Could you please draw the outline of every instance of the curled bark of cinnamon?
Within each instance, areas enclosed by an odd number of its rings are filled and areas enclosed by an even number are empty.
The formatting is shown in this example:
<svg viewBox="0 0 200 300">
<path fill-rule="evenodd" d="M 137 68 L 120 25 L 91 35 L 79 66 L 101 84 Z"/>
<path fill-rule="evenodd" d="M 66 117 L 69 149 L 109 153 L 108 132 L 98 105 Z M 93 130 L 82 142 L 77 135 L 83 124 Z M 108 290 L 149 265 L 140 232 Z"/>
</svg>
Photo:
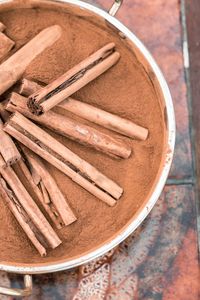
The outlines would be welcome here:
<svg viewBox="0 0 200 300">
<path fill-rule="evenodd" d="M 20 167 L 31 187 L 37 196 L 38 199 L 54 224 L 59 229 L 72 223 L 77 220 L 76 218 L 66 202 L 66 200 L 53 178 L 47 170 L 42 162 L 40 158 L 35 155 L 27 148 L 21 145 L 17 145 L 19 150 L 20 150 L 21 158 L 18 162 L 18 166 Z M 4 114 L 4 123 L 9 119 L 9 113 L 5 110 L 1 110 L 0 115 Z M 49 200 L 48 204 L 45 200 L 47 196 Z M 46 187 L 43 182 L 43 181 L 46 182 Z M 30 163 L 32 159 L 32 164 Z"/>
<path fill-rule="evenodd" d="M 2 168 L 3 162 L 0 158 L 0 172 L 1 176 L 0 178 L 1 190 L 4 189 L 5 198 L 11 210 L 24 230 L 28 237 L 42 256 L 46 256 L 46 248 L 49 246 L 54 249 L 60 245 L 61 241 L 41 212 L 31 197 L 26 190 L 14 171 L 11 167 Z"/>
<path fill-rule="evenodd" d="M 29 80 L 25 78 L 23 78 L 20 85 L 19 90 L 19 94 L 20 94 L 27 97 L 41 89 L 44 85 L 38 83 L 32 80 Z"/>
<path fill-rule="evenodd" d="M 73 113 L 78 116 L 111 130 L 131 138 L 137 138 L 141 140 L 146 140 L 148 136 L 148 129 L 138 125 L 129 120 L 110 113 L 91 105 L 82 102 L 69 97 L 69 98 L 65 100 L 58 104 L 58 108 L 64 109 Z"/>
<path fill-rule="evenodd" d="M 30 186 L 33 190 L 37 196 L 37 197 L 40 202 L 53 223 L 54 224 L 55 224 L 58 229 L 61 229 L 64 225 L 62 220 L 59 215 L 55 210 L 53 205 L 49 206 L 45 201 L 45 197 L 43 191 L 43 184 L 40 178 L 38 183 L 35 183 L 33 175 L 30 171 L 27 165 L 23 159 L 21 159 L 18 164 L 19 167 L 27 179 L 29 183 Z"/>
<path fill-rule="evenodd" d="M 68 111 L 82 118 L 116 132 L 128 137 L 133 138 L 137 138 L 141 140 L 146 140 L 148 136 L 148 129 L 138 125 L 133 122 L 129 120 L 108 112 L 86 103 L 76 100 L 73 98 L 69 97 L 58 104 L 57 107 Z M 41 89 L 41 85 L 33 81 L 24 78 L 20 87 L 19 93 L 27 97 Z"/>
<path fill-rule="evenodd" d="M 8 165 L 8 166 L 13 164 L 20 160 L 21 156 L 16 146 L 12 140 L 10 136 L 3 131 L 3 123 L 0 117 L 0 152 L 1 156 L 4 160 L 4 164 Z"/>
<path fill-rule="evenodd" d="M 114 138 L 91 127 L 83 124 L 68 117 L 54 112 L 53 111 L 49 111 L 44 114 L 40 116 L 33 115 L 27 108 L 27 99 L 13 92 L 10 97 L 9 101 L 5 107 L 8 111 L 13 112 L 17 111 L 21 113 L 25 116 L 50 129 L 61 135 L 76 141 L 80 143 L 93 148 L 106 154 L 116 158 L 128 158 L 131 154 L 131 148 L 123 142 L 118 139 Z"/>
<path fill-rule="evenodd" d="M 37 228 L 35 227 L 25 211 L 12 191 L 7 185 L 5 180 L 0 176 L 0 192 L 2 195 L 9 208 L 24 231 L 27 236 L 35 247 L 42 257 L 45 257 L 47 254 L 47 252 L 41 241 L 39 241 Z"/>
<path fill-rule="evenodd" d="M 34 184 L 39 190 L 41 194 L 40 201 L 44 208 L 47 212 L 59 230 L 61 228 L 64 226 L 67 226 L 71 224 L 77 220 L 77 219 L 68 204 L 66 199 L 54 179 L 48 171 L 39 157 L 27 148 L 23 146 L 21 146 L 23 152 L 30 168 L 30 175 L 34 169 L 34 174 L 37 174 L 38 177 L 40 177 L 40 181 Z"/>
<path fill-rule="evenodd" d="M 4 124 L 9 118 L 11 114 L 10 113 L 10 112 L 5 109 L 5 103 L 1 102 L 0 105 L 0 120 L 1 118 Z"/>
<path fill-rule="evenodd" d="M 29 97 L 28 106 L 30 110 L 33 114 L 39 115 L 49 110 L 55 106 L 63 100 L 71 95 L 83 87 L 106 71 L 110 68 L 115 64 L 116 64 L 120 57 L 119 53 L 115 51 L 115 43 L 110 43 L 99 50 L 80 63 L 76 66 L 48 85 Z"/>
<path fill-rule="evenodd" d="M 3 63 L 0 66 L 0 83 L 1 81 L 0 90 L 0 95 L 2 94 L 16 82 L 22 75 L 29 64 L 41 53 L 48 47 L 50 46 L 60 38 L 61 34 L 61 29 L 59 25 L 54 25 L 43 30 L 24 46 L 21 48 Z"/>
<path fill-rule="evenodd" d="M 20 114 L 16 112 L 4 126 L 4 130 L 16 139 L 60 170 L 67 175 L 74 181 L 76 182 L 91 193 L 103 201 L 112 206 L 116 203 L 115 199 L 119 199 L 121 197 L 123 190 L 120 186 L 104 175 L 91 165 L 82 159 L 47 133 Z"/>
</svg>

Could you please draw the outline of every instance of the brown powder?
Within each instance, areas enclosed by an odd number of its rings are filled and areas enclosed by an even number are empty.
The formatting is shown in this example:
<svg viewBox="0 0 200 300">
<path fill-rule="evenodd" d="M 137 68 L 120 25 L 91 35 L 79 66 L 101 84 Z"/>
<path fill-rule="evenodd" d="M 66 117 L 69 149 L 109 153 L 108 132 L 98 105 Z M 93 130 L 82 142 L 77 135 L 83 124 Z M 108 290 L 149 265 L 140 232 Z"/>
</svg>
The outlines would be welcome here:
<svg viewBox="0 0 200 300">
<path fill-rule="evenodd" d="M 102 27 L 97 27 L 92 19 L 87 20 L 83 17 L 78 18 L 62 11 L 58 11 L 36 8 L 38 9 L 22 9 L 0 12 L 0 21 L 7 26 L 6 34 L 17 43 L 15 51 L 27 42 L 41 30 L 53 24 L 59 24 L 63 29 L 62 38 L 52 47 L 48 49 L 33 62 L 26 71 L 25 77 L 33 78 L 47 83 L 55 79 L 67 70 L 96 50 L 109 42 L 115 42 L 121 55 L 119 63 L 99 78 L 79 91 L 75 96 L 76 98 L 104 109 L 108 111 L 129 119 L 149 129 L 150 133 L 148 140 L 144 142 L 122 138 L 127 143 L 132 146 L 133 153 L 130 159 L 118 161 L 62 137 L 58 137 L 65 145 L 121 185 L 124 189 L 124 195 L 112 209 L 81 188 L 60 172 L 51 166 L 46 164 L 53 174 L 55 179 L 66 196 L 78 219 L 75 223 L 57 232 L 63 241 L 62 245 L 49 253 L 48 258 L 41 258 L 26 237 L 6 206 L 4 200 L 0 198 L 0 262 L 39 263 L 71 258 L 90 250 L 109 239 L 127 223 L 144 201 L 153 184 L 161 162 L 163 148 L 164 130 L 164 124 L 159 103 L 152 84 L 148 76 L 135 57 L 134 53 L 130 51 L 123 40 L 109 28 L 106 32 Z M 120 136 L 104 129 L 99 129 L 115 136 Z"/>
</svg>

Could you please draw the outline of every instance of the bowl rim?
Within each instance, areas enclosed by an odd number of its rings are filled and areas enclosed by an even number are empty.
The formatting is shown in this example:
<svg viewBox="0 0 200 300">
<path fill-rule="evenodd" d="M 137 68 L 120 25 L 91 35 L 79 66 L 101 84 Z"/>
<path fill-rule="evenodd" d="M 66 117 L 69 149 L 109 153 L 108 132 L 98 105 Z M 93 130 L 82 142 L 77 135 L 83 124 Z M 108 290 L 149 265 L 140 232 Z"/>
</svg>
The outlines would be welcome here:
<svg viewBox="0 0 200 300">
<path fill-rule="evenodd" d="M 105 19 L 126 36 L 142 54 L 152 69 L 156 77 L 165 100 L 166 110 L 166 119 L 168 126 L 168 135 L 167 142 L 168 148 L 163 163 L 163 167 L 151 194 L 146 205 L 140 209 L 133 217 L 129 224 L 123 227 L 120 234 L 116 237 L 108 242 L 106 242 L 95 250 L 91 250 L 84 254 L 73 259 L 63 260 L 61 262 L 47 263 L 42 263 L 32 266 L 29 264 L 23 264 L 23 266 L 19 264 L 12 265 L 14 264 L 0 263 L 0 270 L 21 274 L 41 274 L 61 271 L 73 268 L 89 262 L 90 261 L 106 253 L 118 245 L 128 237 L 142 222 L 147 216 L 156 203 L 160 196 L 165 185 L 172 163 L 175 145 L 175 139 L 176 133 L 174 109 L 172 99 L 168 85 L 159 67 L 150 53 L 144 45 L 137 37 L 137 36 L 118 20 L 102 9 L 82 1 L 76 0 L 54 0 L 51 2 L 55 2 L 63 4 L 70 4 L 91 12 Z M 9 3 L 13 2 L 13 0 L 2 0 L 0 4 Z M 49 0 L 45 0 L 46 3 L 50 2 Z"/>
</svg>

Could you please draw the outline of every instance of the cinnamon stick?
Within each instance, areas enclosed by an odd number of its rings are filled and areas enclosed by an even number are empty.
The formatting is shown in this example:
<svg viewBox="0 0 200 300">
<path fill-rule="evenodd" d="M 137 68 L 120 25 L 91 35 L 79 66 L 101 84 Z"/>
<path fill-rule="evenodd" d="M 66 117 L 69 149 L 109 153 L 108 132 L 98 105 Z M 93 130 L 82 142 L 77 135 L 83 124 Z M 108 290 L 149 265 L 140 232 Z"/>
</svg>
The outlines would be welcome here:
<svg viewBox="0 0 200 300">
<path fill-rule="evenodd" d="M 15 44 L 15 42 L 13 41 L 4 34 L 5 33 L 0 32 L 0 60 L 2 60 L 10 51 L 14 46 Z"/>
<path fill-rule="evenodd" d="M 44 257 L 48 254 L 45 248 L 38 239 L 38 237 L 37 239 L 38 231 L 33 224 L 25 211 L 13 193 L 8 187 L 4 179 L 0 176 L 0 192 L 3 198 L 7 204 L 9 208 L 24 231 L 25 232 L 27 236 L 38 251 L 42 257 Z"/>
<path fill-rule="evenodd" d="M 59 189 L 53 177 L 49 174 L 47 170 L 45 169 L 46 178 L 49 178 L 49 183 L 50 181 L 54 190 L 54 194 L 52 197 L 53 201 L 49 200 L 48 205 L 45 201 L 45 196 L 49 197 L 46 188 L 43 183 L 36 166 L 35 168 L 31 167 L 29 171 L 30 164 L 27 159 L 24 159 L 23 154 L 19 161 L 18 165 L 21 169 L 30 185 L 33 190 L 37 196 L 38 199 L 54 224 L 55 224 L 58 229 L 62 228 L 63 226 L 71 224 L 71 222 L 77 220 L 71 211 L 70 215 L 70 209 L 66 210 L 65 208 L 66 206 L 64 198 L 61 192 L 55 192 Z M 56 201 L 63 202 L 63 209 L 59 212 L 54 204 Z M 8 121 L 8 115 L 6 115 L 6 111 L 9 114 L 6 110 L 1 110 L 0 115 L 5 117 L 4 121 Z M 25 147 L 17 145 L 21 152 L 23 147 L 23 153 L 25 152 Z M 26 147 L 26 152 L 30 151 Z M 41 161 L 41 166 L 45 167 Z M 38 162 L 40 157 L 37 157 Z M 47 188 L 48 190 L 48 185 Z"/>
<path fill-rule="evenodd" d="M 23 78 L 20 85 L 19 90 L 19 94 L 20 94 L 27 97 L 41 89 L 44 85 L 40 84 L 39 83 L 32 80 L 31 80 L 24 78 Z"/>
<path fill-rule="evenodd" d="M 121 197 L 123 190 L 121 187 L 101 173 L 95 168 L 70 150 L 47 133 L 20 114 L 17 111 L 4 126 L 4 130 L 16 139 L 43 158 L 53 165 L 68 176 L 74 181 L 103 201 L 110 205 L 114 205 L 116 203 L 115 199 L 119 199 Z"/>
<path fill-rule="evenodd" d="M 57 107 L 69 111 L 78 116 L 82 118 L 102 126 L 116 132 L 131 138 L 137 138 L 141 140 L 146 140 L 148 136 L 148 129 L 138 125 L 128 119 L 122 118 L 114 114 L 105 111 L 96 107 L 70 97 L 57 104 Z M 34 93 L 41 89 L 41 85 L 33 81 L 27 79 L 23 79 L 20 89 L 19 93 L 25 96 L 29 96 Z"/>
<path fill-rule="evenodd" d="M 1 21 L 0 23 L 0 32 L 3 32 L 6 28 L 6 27 Z"/>
<path fill-rule="evenodd" d="M 30 171 L 25 162 L 23 156 L 19 162 L 18 161 L 18 166 L 21 170 L 29 183 L 31 187 L 37 196 L 37 197 L 40 201 L 42 203 L 43 201 L 43 197 L 41 191 L 38 186 L 39 185 L 35 184 L 34 180 Z"/>
<path fill-rule="evenodd" d="M 56 113 L 52 111 L 49 111 L 44 114 L 40 116 L 33 115 L 27 108 L 27 99 L 20 95 L 16 93 L 12 93 L 10 97 L 9 101 L 5 107 L 7 111 L 13 112 L 17 111 L 21 113 L 25 116 L 50 129 L 61 135 L 76 141 L 80 143 L 93 148 L 106 154 L 116 158 L 128 158 L 131 153 L 131 148 L 123 142 L 118 139 L 112 137 L 107 134 L 103 133 L 98 130 L 84 124 L 80 122 L 73 120 L 66 116 Z"/>
<path fill-rule="evenodd" d="M 16 146 L 12 140 L 10 136 L 3 131 L 3 123 L 0 117 L 0 152 L 1 156 L 4 160 L 4 164 L 9 165 L 11 165 L 15 163 L 20 160 L 21 156 Z"/>
<path fill-rule="evenodd" d="M 22 75 L 29 64 L 41 53 L 48 47 L 54 43 L 60 38 L 61 34 L 61 29 L 59 25 L 54 25 L 43 30 L 25 45 L 21 48 L 9 58 L 2 64 L 0 66 L 0 83 L 1 81 L 0 90 L 0 95 L 2 94 L 16 82 Z"/>
<path fill-rule="evenodd" d="M 115 64 L 116 64 L 120 57 L 119 53 L 115 51 L 115 43 L 110 43 L 99 50 L 90 56 L 67 72 L 53 82 L 48 85 L 29 97 L 28 106 L 30 110 L 33 114 L 39 115 L 49 110 L 68 97 L 83 87 L 106 71 L 110 68 Z"/>
<path fill-rule="evenodd" d="M 73 113 L 80 117 L 114 131 L 131 138 L 137 138 L 141 140 L 146 140 L 148 136 L 148 129 L 147 129 L 136 124 L 129 120 L 110 113 L 91 105 L 82 102 L 69 97 L 69 98 L 65 100 L 57 105 L 62 109 L 64 109 Z"/>
<path fill-rule="evenodd" d="M 24 222 L 21 222 L 21 226 L 25 222 L 29 227 L 25 226 L 23 228 L 28 235 L 28 230 L 32 230 L 33 236 L 28 236 L 33 243 L 32 237 L 35 237 L 39 242 L 39 244 L 34 244 L 43 256 L 47 253 L 43 249 L 48 245 L 54 249 L 60 245 L 61 241 L 39 209 L 17 176 L 14 171 L 11 167 L 3 168 L 2 167 L 3 162 L 0 159 L 0 173 L 3 178 L 3 182 L 1 179 L 1 183 L 4 190 L 12 203 L 12 208 L 15 204 L 15 216 L 16 214 L 16 208 L 18 211 L 18 215 L 20 214 Z M 43 248 L 40 248 L 40 244 L 42 244 Z"/>
<path fill-rule="evenodd" d="M 43 183 L 43 182 L 38 183 L 40 184 L 42 192 L 43 198 L 43 202 L 46 204 L 50 204 L 51 202 L 50 198 L 46 189 Z M 61 226 L 62 228 L 62 223 Z"/>
<path fill-rule="evenodd" d="M 63 194 L 59 188 L 56 182 L 44 165 L 41 159 L 35 154 L 27 148 L 21 145 L 22 150 L 25 155 L 26 159 L 29 163 L 30 169 L 35 171 L 41 179 L 37 186 L 37 187 L 41 186 L 42 200 L 42 204 L 58 228 L 69 225 L 76 221 L 77 219 L 68 204 Z"/>
<path fill-rule="evenodd" d="M 40 178 L 39 182 L 36 184 L 34 180 L 33 175 L 28 168 L 26 164 L 23 159 L 21 159 L 18 164 L 19 167 L 22 171 L 28 181 L 30 186 L 33 190 L 37 196 L 37 197 L 40 202 L 53 223 L 55 224 L 58 229 L 61 229 L 64 225 L 59 215 L 55 215 L 54 207 L 51 207 L 45 203 L 44 199 L 43 190 L 40 188 L 42 183 Z"/>
<path fill-rule="evenodd" d="M 5 109 L 5 102 L 3 105 L 3 102 L 1 102 L 2 106 L 0 105 L 0 117 L 2 120 L 4 124 L 8 119 L 10 116 L 10 112 Z"/>
</svg>

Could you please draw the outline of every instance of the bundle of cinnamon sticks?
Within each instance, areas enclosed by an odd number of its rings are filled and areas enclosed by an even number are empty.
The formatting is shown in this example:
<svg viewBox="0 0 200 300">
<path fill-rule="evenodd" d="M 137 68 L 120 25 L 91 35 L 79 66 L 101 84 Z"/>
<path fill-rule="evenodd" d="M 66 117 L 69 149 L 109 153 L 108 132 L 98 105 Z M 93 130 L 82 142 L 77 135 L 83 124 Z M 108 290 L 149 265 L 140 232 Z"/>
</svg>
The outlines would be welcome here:
<svg viewBox="0 0 200 300">
<path fill-rule="evenodd" d="M 123 189 L 99 170 L 84 160 L 46 132 L 45 127 L 65 137 L 92 148 L 116 159 L 128 159 L 132 151 L 131 147 L 117 136 L 114 137 L 91 126 L 92 122 L 124 136 L 141 140 L 146 140 L 148 136 L 148 130 L 136 124 L 131 121 L 70 97 L 74 93 L 107 71 L 119 61 L 120 55 L 116 50 L 115 43 L 110 43 L 95 52 L 54 81 L 47 85 L 30 80 L 22 77 L 26 69 L 33 60 L 48 47 L 52 46 L 61 36 L 62 30 L 57 24 L 43 30 L 19 50 L 0 65 L 0 96 L 20 80 L 19 93 L 13 92 L 9 97 L 0 107 L 0 189 L 8 206 L 30 240 L 41 255 L 46 256 L 48 247 L 54 248 L 60 245 L 62 241 L 54 230 L 54 225 L 57 229 L 73 224 L 77 219 L 58 185 L 43 163 L 43 159 L 51 164 L 93 195 L 110 206 L 114 206 L 123 194 Z M 15 171 L 16 166 L 21 170 L 38 200 L 38 204 L 28 193 L 22 180 Z M 54 111 L 54 107 L 67 111 L 90 122 L 91 125 L 86 125 L 82 122 L 62 114 Z M 49 223 L 39 208 L 41 204 L 51 223 Z M 0 42 L 2 33 L 6 27 L 0 22 Z M 8 42 L 6 53 L 13 47 L 14 42 L 9 50 Z M 8 112 L 13 114 L 9 117 Z"/>
</svg>

